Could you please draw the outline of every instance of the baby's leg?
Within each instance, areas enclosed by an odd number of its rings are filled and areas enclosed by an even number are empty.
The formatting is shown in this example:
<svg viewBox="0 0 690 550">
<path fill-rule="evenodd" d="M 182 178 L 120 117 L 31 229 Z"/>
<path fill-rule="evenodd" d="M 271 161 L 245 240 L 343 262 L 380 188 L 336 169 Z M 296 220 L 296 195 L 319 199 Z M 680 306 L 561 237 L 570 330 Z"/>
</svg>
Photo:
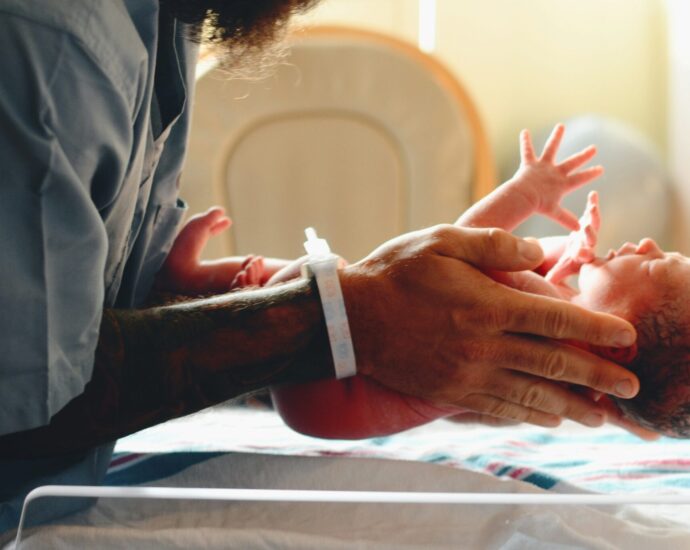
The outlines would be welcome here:
<svg viewBox="0 0 690 550">
<path fill-rule="evenodd" d="M 232 222 L 225 214 L 223 209 L 219 207 L 213 207 L 204 213 L 193 216 L 186 223 L 179 232 L 157 277 L 157 286 L 174 291 L 180 291 L 191 286 L 197 286 L 195 281 L 201 264 L 200 259 L 202 252 L 210 237 L 219 233 L 228 228 Z"/>
<path fill-rule="evenodd" d="M 204 213 L 196 215 L 189 219 L 180 231 L 166 260 L 166 264 L 172 269 L 181 271 L 190 270 L 199 264 L 201 255 L 210 237 L 218 234 L 232 225 L 230 218 L 226 216 L 223 209 L 219 207 L 213 207 Z"/>
<path fill-rule="evenodd" d="M 161 289 L 191 295 L 222 293 L 241 286 L 252 285 L 260 285 L 266 278 L 263 259 L 257 256 L 251 256 L 247 258 L 237 257 L 228 257 L 210 261 L 202 261 L 201 256 L 204 248 L 210 238 L 231 226 L 231 221 L 220 207 L 213 207 L 206 212 L 192 217 L 180 231 L 162 268 L 157 277 L 156 286 Z"/>
</svg>

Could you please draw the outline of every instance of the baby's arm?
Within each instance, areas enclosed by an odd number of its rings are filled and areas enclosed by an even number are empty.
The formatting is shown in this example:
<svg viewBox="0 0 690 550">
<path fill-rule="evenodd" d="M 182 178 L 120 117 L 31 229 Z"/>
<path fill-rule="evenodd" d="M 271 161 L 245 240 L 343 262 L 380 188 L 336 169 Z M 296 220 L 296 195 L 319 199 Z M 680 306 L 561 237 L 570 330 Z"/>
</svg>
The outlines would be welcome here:
<svg viewBox="0 0 690 550">
<path fill-rule="evenodd" d="M 563 253 L 554 265 L 545 276 L 546 280 L 557 285 L 570 276 L 579 273 L 581 266 L 594 260 L 596 243 L 601 222 L 598 204 L 598 194 L 593 190 L 588 196 L 585 211 L 580 220 L 580 228 L 576 231 L 572 231 L 567 238 Z"/>
<path fill-rule="evenodd" d="M 596 149 L 591 146 L 565 160 L 559 164 L 554 163 L 564 132 L 564 125 L 558 124 L 547 141 L 540 157 L 536 156 L 529 131 L 523 130 L 520 135 L 521 166 L 513 177 L 467 210 L 457 221 L 456 225 L 466 227 L 496 227 L 511 231 L 534 213 L 541 213 L 551 218 L 570 230 L 578 230 L 578 222 L 575 214 L 559 206 L 563 196 L 598 177 L 603 171 L 603 167 L 597 166 L 577 171 L 596 154 Z"/>
</svg>

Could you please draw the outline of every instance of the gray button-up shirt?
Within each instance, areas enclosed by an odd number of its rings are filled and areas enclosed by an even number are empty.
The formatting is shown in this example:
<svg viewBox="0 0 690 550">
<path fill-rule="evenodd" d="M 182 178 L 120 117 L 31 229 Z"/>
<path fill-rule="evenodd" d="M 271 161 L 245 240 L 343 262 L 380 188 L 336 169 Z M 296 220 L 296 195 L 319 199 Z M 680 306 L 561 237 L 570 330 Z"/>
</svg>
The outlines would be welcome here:
<svg viewBox="0 0 690 550">
<path fill-rule="evenodd" d="M 168 250 L 185 207 L 176 196 L 188 132 L 190 98 L 187 83 L 192 83 L 196 51 L 173 20 L 160 14 L 157 0 L 0 0 L 0 259 L 0 435 L 46 425 L 52 416 L 83 390 L 91 375 L 103 307 L 135 307 L 143 301 Z M 7 525 L 9 500 L 44 482 L 96 483 L 102 475 L 111 451 L 111 446 L 59 461 L 0 461 L 0 526 L 0 533 Z"/>
</svg>

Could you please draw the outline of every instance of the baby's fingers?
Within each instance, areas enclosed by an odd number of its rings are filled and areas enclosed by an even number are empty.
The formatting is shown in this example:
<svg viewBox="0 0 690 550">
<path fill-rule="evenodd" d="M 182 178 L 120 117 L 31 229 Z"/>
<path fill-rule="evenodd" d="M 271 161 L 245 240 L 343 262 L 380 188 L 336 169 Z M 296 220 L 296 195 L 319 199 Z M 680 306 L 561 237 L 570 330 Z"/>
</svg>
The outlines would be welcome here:
<svg viewBox="0 0 690 550">
<path fill-rule="evenodd" d="M 561 258 L 548 272 L 545 276 L 545 279 L 552 284 L 558 284 L 565 279 L 576 272 L 574 268 L 574 262 L 569 258 Z"/>
<path fill-rule="evenodd" d="M 601 223 L 601 216 L 599 208 L 599 199 L 597 191 L 590 191 L 588 195 L 587 201 L 587 213 L 589 220 L 589 224 L 593 227 L 595 231 L 599 230 Z"/>
<path fill-rule="evenodd" d="M 571 191 L 590 182 L 600 176 L 604 171 L 603 166 L 595 166 L 583 170 L 568 176 L 568 191 Z"/>
<path fill-rule="evenodd" d="M 575 170 L 589 161 L 596 155 L 597 151 L 595 146 L 589 146 L 582 151 L 573 155 L 558 165 L 557 166 L 563 173 L 568 174 Z"/>
<path fill-rule="evenodd" d="M 554 160 L 561 142 L 565 129 L 564 124 L 557 124 L 554 128 L 545 145 L 542 153 L 541 160 L 552 163 Z"/>
<path fill-rule="evenodd" d="M 536 162 L 536 154 L 535 154 L 529 130 L 525 129 L 520 132 L 520 146 L 521 160 L 523 164 L 530 164 Z"/>
<path fill-rule="evenodd" d="M 548 214 L 549 217 L 567 229 L 573 231 L 577 231 L 580 227 L 577 216 L 571 212 L 559 206 L 554 210 Z"/>
</svg>

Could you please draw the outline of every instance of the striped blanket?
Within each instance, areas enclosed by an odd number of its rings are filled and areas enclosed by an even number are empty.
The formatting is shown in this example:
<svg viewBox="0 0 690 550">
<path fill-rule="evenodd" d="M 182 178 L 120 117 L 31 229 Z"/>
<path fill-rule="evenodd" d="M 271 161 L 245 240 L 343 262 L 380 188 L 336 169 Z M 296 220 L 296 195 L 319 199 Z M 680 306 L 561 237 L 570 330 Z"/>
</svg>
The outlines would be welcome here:
<svg viewBox="0 0 690 550">
<path fill-rule="evenodd" d="M 348 456 L 419 461 L 492 474 L 497 477 L 523 481 L 551 491 L 564 492 L 690 493 L 690 441 L 663 438 L 655 442 L 645 442 L 613 426 L 590 430 L 570 422 L 555 430 L 526 426 L 500 428 L 460 425 L 442 420 L 398 435 L 359 441 L 321 440 L 299 435 L 285 426 L 273 411 L 260 411 L 237 407 L 222 406 L 211 409 L 137 433 L 119 442 L 105 483 L 113 485 L 139 484 L 170 476 L 192 465 L 228 452 L 240 452 L 306 456 Z"/>
</svg>

